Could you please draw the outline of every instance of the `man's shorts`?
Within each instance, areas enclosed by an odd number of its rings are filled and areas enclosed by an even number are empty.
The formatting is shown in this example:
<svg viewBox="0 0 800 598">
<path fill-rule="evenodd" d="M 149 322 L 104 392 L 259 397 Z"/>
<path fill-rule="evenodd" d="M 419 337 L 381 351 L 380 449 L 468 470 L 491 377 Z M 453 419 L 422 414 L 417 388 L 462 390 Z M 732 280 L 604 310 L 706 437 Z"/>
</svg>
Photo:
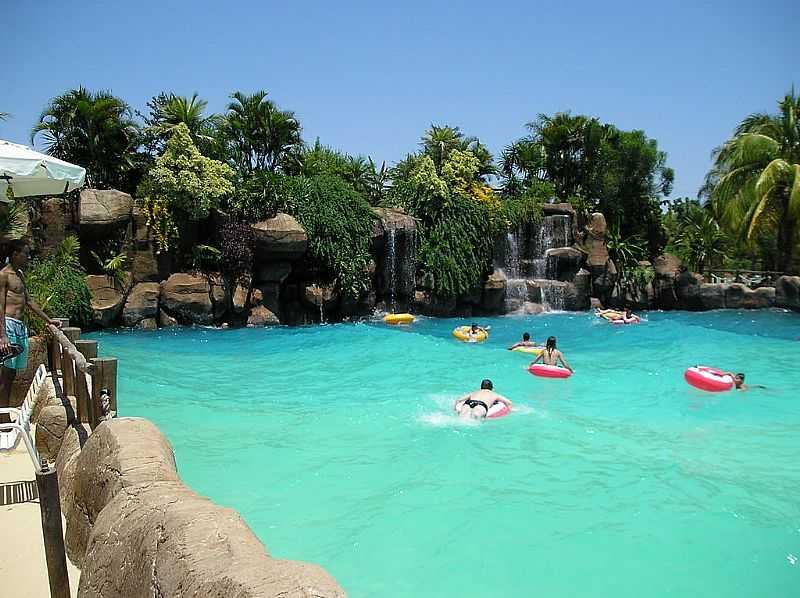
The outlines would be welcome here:
<svg viewBox="0 0 800 598">
<path fill-rule="evenodd" d="M 25 324 L 19 320 L 5 316 L 6 329 L 6 333 L 9 343 L 18 345 L 22 350 L 19 354 L 2 362 L 2 366 L 12 369 L 18 370 L 22 370 L 26 368 L 28 359 L 28 333 Z"/>
</svg>

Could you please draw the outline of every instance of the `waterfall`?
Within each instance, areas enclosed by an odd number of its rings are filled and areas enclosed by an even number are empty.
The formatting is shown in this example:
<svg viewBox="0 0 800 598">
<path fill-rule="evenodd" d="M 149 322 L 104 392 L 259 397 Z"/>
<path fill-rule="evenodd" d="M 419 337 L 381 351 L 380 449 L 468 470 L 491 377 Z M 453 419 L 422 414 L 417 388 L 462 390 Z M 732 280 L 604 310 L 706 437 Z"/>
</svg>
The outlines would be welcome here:
<svg viewBox="0 0 800 598">
<path fill-rule="evenodd" d="M 548 280 L 536 280 L 537 283 L 541 290 L 542 304 L 546 311 L 564 311 L 565 291 L 566 283 Z"/>
<path fill-rule="evenodd" d="M 401 293 L 404 295 L 408 294 L 413 295 L 415 283 L 416 259 L 416 241 L 414 229 L 406 229 L 404 232 L 404 248 L 401 266 L 402 274 L 401 281 Z"/>
<path fill-rule="evenodd" d="M 506 233 L 506 246 L 503 271 L 507 279 L 506 285 L 505 308 L 505 312 L 512 312 L 520 310 L 528 299 L 527 281 L 522 277 L 520 255 L 520 232 L 517 230 Z"/>
<path fill-rule="evenodd" d="M 389 267 L 389 280 L 388 282 L 390 298 L 389 311 L 393 313 L 395 311 L 396 303 L 395 301 L 396 297 L 396 229 L 390 228 L 387 232 L 387 249 L 386 253 Z"/>
<path fill-rule="evenodd" d="M 520 265 L 519 231 L 509 231 L 506 236 L 505 273 L 509 279 L 517 279 L 521 278 Z"/>
</svg>

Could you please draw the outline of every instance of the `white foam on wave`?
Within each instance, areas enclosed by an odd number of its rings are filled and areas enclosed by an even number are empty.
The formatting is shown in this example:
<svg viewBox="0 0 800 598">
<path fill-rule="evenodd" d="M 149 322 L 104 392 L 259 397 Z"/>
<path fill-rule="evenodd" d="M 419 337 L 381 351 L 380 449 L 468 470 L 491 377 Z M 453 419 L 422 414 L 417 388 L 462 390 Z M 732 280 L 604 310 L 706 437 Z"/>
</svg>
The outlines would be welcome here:
<svg viewBox="0 0 800 598">
<path fill-rule="evenodd" d="M 481 424 L 479 420 L 468 418 L 463 418 L 455 414 L 446 414 L 439 412 L 437 413 L 425 413 L 418 415 L 417 420 L 422 423 L 434 427 L 473 427 Z"/>
</svg>

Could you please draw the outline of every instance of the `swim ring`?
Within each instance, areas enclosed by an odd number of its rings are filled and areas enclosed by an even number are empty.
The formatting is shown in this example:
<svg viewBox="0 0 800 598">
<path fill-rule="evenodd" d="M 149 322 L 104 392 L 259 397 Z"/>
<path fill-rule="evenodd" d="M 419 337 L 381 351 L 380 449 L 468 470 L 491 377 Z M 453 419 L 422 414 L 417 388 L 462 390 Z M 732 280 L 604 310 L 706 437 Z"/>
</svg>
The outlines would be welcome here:
<svg viewBox="0 0 800 598">
<path fill-rule="evenodd" d="M 631 318 L 627 318 L 623 317 L 618 319 L 608 320 L 612 325 L 635 324 L 640 323 L 640 318 L 637 316 L 632 316 Z"/>
<path fill-rule="evenodd" d="M 504 404 L 500 402 L 495 402 L 489 409 L 485 418 L 489 419 L 500 418 L 505 416 L 512 410 Z"/>
<path fill-rule="evenodd" d="M 479 329 L 476 337 L 472 338 L 469 336 L 470 326 L 461 326 L 454 329 L 452 333 L 454 337 L 463 342 L 483 342 L 488 339 L 488 334 L 484 329 Z"/>
<path fill-rule="evenodd" d="M 412 314 L 408 313 L 401 313 L 399 314 L 386 314 L 383 319 L 385 323 L 394 325 L 401 324 L 410 324 L 414 322 L 416 318 Z"/>
<path fill-rule="evenodd" d="M 538 346 L 518 346 L 511 350 L 514 352 L 518 352 L 524 354 L 531 354 L 537 356 L 544 351 L 544 347 Z"/>
<path fill-rule="evenodd" d="M 705 366 L 695 366 L 687 369 L 683 375 L 687 383 L 696 388 L 709 392 L 719 392 L 731 390 L 734 385 L 734 381 L 731 376 L 717 369 Z"/>
<path fill-rule="evenodd" d="M 563 367 L 540 364 L 533 364 L 527 370 L 532 374 L 540 377 L 555 378 L 567 378 L 573 375 L 571 371 Z"/>
</svg>

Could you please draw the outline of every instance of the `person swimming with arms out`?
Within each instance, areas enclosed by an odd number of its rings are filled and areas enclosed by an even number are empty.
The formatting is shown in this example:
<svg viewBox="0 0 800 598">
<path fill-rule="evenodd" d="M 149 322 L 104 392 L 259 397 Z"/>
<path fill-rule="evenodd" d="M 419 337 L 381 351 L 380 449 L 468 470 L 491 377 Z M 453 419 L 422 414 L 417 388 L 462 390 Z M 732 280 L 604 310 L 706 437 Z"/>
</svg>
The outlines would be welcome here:
<svg viewBox="0 0 800 598">
<path fill-rule="evenodd" d="M 480 339 L 482 333 L 488 336 L 489 327 L 480 327 L 477 323 L 473 323 L 467 333 L 468 339 L 472 340 L 476 340 Z"/>
<path fill-rule="evenodd" d="M 563 354 L 556 346 L 556 336 L 550 336 L 546 342 L 545 349 L 536 358 L 531 365 L 541 362 L 550 366 L 558 366 L 559 360 L 563 366 L 571 372 L 574 373 L 573 369 L 566 361 Z"/>
<path fill-rule="evenodd" d="M 486 418 L 490 407 L 497 403 L 502 403 L 510 409 L 512 406 L 512 402 L 497 393 L 493 392 L 493 382 L 489 379 L 483 379 L 480 390 L 474 391 L 456 400 L 454 404 L 454 409 L 460 416 L 465 418 L 480 419 Z"/>
<path fill-rule="evenodd" d="M 524 332 L 522 337 L 522 341 L 518 341 L 508 348 L 508 350 L 512 350 L 519 347 L 534 347 L 538 346 L 530 339 L 530 335 L 528 332 Z"/>
</svg>

